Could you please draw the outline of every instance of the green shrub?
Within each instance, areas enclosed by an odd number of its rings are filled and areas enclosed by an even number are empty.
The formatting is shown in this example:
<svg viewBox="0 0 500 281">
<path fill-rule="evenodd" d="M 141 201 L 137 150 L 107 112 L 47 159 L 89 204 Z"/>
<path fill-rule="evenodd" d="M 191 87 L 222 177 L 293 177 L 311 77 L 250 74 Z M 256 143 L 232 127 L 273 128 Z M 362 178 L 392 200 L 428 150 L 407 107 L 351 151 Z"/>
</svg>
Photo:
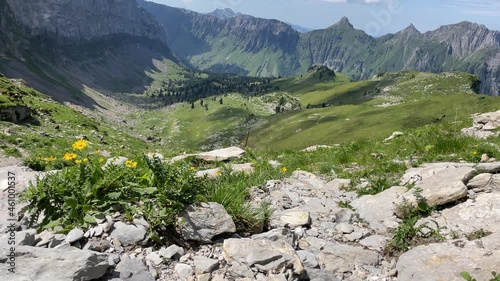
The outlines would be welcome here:
<svg viewBox="0 0 500 281">
<path fill-rule="evenodd" d="M 466 272 L 461 272 L 460 274 L 462 278 L 468 281 L 478 281 L 478 280 L 470 275 L 470 273 Z M 500 281 L 500 275 L 495 272 L 492 272 L 492 276 L 494 276 L 488 281 Z"/>
</svg>

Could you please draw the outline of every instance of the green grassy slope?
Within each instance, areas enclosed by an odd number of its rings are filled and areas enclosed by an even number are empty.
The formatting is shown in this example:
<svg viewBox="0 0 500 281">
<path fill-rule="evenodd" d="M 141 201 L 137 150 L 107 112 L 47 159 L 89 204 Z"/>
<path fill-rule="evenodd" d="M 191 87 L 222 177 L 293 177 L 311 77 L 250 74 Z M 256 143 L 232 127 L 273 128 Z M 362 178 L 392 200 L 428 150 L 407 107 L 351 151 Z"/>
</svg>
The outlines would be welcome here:
<svg viewBox="0 0 500 281">
<path fill-rule="evenodd" d="M 369 80 L 355 81 L 340 72 L 326 81 L 320 80 L 317 69 L 298 77 L 282 78 L 271 82 L 275 92 L 257 97 L 249 97 L 237 93 L 203 99 L 203 105 L 208 104 L 207 111 L 198 99 L 193 110 L 189 103 L 181 103 L 167 108 L 136 112 L 126 117 L 138 121 L 134 128 L 139 134 L 160 140 L 162 147 L 175 151 L 188 151 L 209 149 L 223 146 L 244 144 L 247 130 L 250 130 L 249 146 L 254 148 L 263 150 L 272 149 L 300 149 L 311 145 L 324 144 L 328 145 L 362 139 L 386 137 L 393 132 L 415 128 L 440 120 L 445 121 L 465 121 L 472 113 L 496 110 L 500 104 L 500 99 L 476 94 L 478 77 L 463 73 L 446 73 L 436 74 L 411 71 L 381 74 Z M 284 104 L 282 112 L 276 114 L 276 107 L 280 102 Z M 171 68 L 172 72 L 179 73 L 179 68 Z M 219 104 L 222 97 L 224 104 Z"/>
<path fill-rule="evenodd" d="M 114 156 L 120 155 L 135 156 L 142 151 L 147 150 L 147 145 L 142 141 L 133 137 L 119 129 L 113 128 L 98 120 L 92 119 L 72 109 L 54 101 L 47 96 L 23 84 L 19 81 L 15 84 L 6 77 L 0 76 L 0 107 L 6 107 L 18 105 L 28 106 L 33 112 L 32 117 L 17 124 L 0 120 L 0 146 L 4 154 L 19 157 L 34 158 L 32 159 L 51 157 L 61 160 L 65 152 L 72 152 L 71 144 L 79 138 L 83 136 L 87 137 L 95 150 L 107 151 Z M 21 97 L 13 101 L 14 96 Z"/>
<path fill-rule="evenodd" d="M 437 74 L 413 72 L 408 71 L 395 74 L 386 74 L 379 78 L 351 83 L 334 81 L 299 89 L 292 93 L 301 99 L 302 104 L 321 104 L 326 103 L 328 107 L 314 108 L 268 116 L 266 125 L 250 135 L 250 146 L 261 149 L 281 149 L 292 148 L 297 149 L 316 144 L 332 144 L 367 138 L 378 138 L 389 135 L 393 132 L 422 126 L 439 120 L 452 121 L 461 121 L 467 119 L 472 113 L 496 110 L 500 105 L 500 99 L 481 95 L 476 95 L 472 89 L 476 80 L 474 76 L 462 73 L 447 73 Z"/>
</svg>

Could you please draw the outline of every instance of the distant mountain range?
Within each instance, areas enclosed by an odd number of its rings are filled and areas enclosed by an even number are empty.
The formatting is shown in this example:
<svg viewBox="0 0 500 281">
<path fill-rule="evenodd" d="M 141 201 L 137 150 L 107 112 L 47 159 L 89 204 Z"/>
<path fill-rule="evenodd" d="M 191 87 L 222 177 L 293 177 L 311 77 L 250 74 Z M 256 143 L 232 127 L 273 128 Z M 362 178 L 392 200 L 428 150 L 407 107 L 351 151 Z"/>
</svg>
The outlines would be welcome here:
<svg viewBox="0 0 500 281">
<path fill-rule="evenodd" d="M 78 93 L 89 87 L 104 92 L 140 92 L 149 83 L 148 72 L 161 70 L 157 62 L 166 58 L 179 61 L 188 66 L 205 70 L 259 76 L 287 76 L 305 73 L 311 65 L 325 65 L 339 72 L 345 73 L 356 79 L 368 78 L 382 72 L 410 69 L 432 72 L 453 71 L 463 71 L 479 75 L 482 83 L 481 90 L 491 95 L 500 95 L 500 32 L 489 30 L 484 26 L 467 22 L 444 26 L 430 32 L 420 33 L 413 25 L 397 33 L 375 38 L 353 27 L 346 17 L 326 29 L 301 32 L 287 23 L 240 14 L 227 9 L 205 14 L 139 0 L 82 1 L 76 0 L 34 0 L 30 1 L 0 0 L 0 44 L 0 71 L 8 76 L 24 78 L 39 90 L 49 93 L 61 100 L 77 101 L 82 97 Z"/>
<path fill-rule="evenodd" d="M 488 30 L 485 26 L 467 22 L 444 26 L 429 32 L 421 33 L 413 25 L 395 34 L 390 34 L 377 38 L 368 35 L 363 31 L 355 29 L 346 17 L 328 28 L 303 33 L 286 23 L 276 20 L 258 18 L 246 15 L 236 15 L 232 12 L 230 17 L 212 17 L 194 12 L 139 0 L 139 5 L 152 14 L 164 27 L 168 35 L 168 44 L 179 59 L 194 67 L 207 70 L 232 72 L 245 75 L 268 76 L 285 76 L 303 73 L 313 64 L 323 64 L 358 79 L 368 78 L 381 72 L 409 69 L 432 72 L 453 71 L 462 71 L 480 75 L 482 83 L 482 91 L 492 95 L 500 95 L 500 32 Z"/>
</svg>

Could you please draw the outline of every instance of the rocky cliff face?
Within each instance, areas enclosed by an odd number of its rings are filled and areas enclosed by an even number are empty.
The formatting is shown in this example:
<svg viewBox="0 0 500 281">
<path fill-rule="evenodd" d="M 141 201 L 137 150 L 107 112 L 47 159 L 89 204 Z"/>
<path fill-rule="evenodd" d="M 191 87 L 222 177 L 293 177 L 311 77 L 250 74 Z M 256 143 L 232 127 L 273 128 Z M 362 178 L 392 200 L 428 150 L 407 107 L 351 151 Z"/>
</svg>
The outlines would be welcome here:
<svg viewBox="0 0 500 281">
<path fill-rule="evenodd" d="M 8 3 L 17 21 L 23 25 L 30 36 L 36 36 L 49 34 L 53 34 L 61 38 L 68 38 L 76 40 L 90 40 L 101 37 L 116 34 L 124 34 L 133 36 L 144 37 L 166 43 L 166 37 L 164 31 L 150 15 L 138 7 L 135 0 L 113 0 L 107 1 L 91 0 L 87 1 L 65 0 L 41 0 L 25 1 L 7 0 Z"/>
<path fill-rule="evenodd" d="M 90 88 L 102 93 L 117 92 L 142 92 L 151 80 L 145 74 L 156 69 L 153 60 L 174 59 L 168 46 L 166 32 L 153 16 L 139 7 L 135 0 L 38 0 L 28 1 L 0 0 L 0 8 L 2 12 L 0 38 L 6 44 L 0 47 L 0 56 L 7 58 L 0 63 L 0 71 L 8 76 L 22 78 L 27 81 L 35 88 L 50 95 L 60 101 L 68 101 L 94 107 L 96 103 L 82 94 Z"/>
<path fill-rule="evenodd" d="M 257 18 L 245 15 L 235 15 L 226 19 L 216 16 L 203 14 L 140 0 L 139 5 L 152 14 L 164 27 L 167 33 L 169 45 L 177 56 L 193 66 L 205 69 L 219 71 L 230 71 L 240 74 L 245 74 L 267 76 L 289 75 L 294 74 L 294 69 L 300 68 L 296 46 L 300 38 L 299 33 L 287 24 L 280 21 Z M 266 57 L 271 63 L 265 63 Z M 260 59 L 254 59 L 257 55 Z"/>
<path fill-rule="evenodd" d="M 483 25 L 467 22 L 462 22 L 457 24 L 442 26 L 436 30 L 425 33 L 425 37 L 428 39 L 433 40 L 447 44 L 450 46 L 450 54 L 459 57 L 470 55 L 481 49 L 496 48 L 500 48 L 500 31 L 492 31 L 488 29 Z"/>
</svg>

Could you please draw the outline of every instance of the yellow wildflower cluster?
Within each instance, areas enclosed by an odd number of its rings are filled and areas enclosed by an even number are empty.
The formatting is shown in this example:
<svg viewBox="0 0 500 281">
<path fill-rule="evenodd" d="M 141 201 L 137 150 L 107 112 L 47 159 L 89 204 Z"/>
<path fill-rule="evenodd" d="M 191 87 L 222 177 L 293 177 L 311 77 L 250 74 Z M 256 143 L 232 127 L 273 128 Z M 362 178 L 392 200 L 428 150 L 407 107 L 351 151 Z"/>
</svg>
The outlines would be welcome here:
<svg viewBox="0 0 500 281">
<path fill-rule="evenodd" d="M 132 160 L 127 160 L 125 163 L 125 165 L 129 168 L 134 168 L 136 167 L 138 163 Z"/>
<path fill-rule="evenodd" d="M 56 158 L 55 158 L 51 156 L 49 157 L 42 158 L 42 160 L 47 162 L 51 162 L 56 160 Z"/>
<path fill-rule="evenodd" d="M 66 153 L 63 157 L 64 160 L 69 161 L 73 160 L 77 158 L 77 155 L 74 153 Z"/>
<path fill-rule="evenodd" d="M 72 144 L 73 149 L 77 150 L 81 150 L 85 149 L 88 145 L 88 141 L 84 140 L 85 139 L 81 139 Z"/>
</svg>

